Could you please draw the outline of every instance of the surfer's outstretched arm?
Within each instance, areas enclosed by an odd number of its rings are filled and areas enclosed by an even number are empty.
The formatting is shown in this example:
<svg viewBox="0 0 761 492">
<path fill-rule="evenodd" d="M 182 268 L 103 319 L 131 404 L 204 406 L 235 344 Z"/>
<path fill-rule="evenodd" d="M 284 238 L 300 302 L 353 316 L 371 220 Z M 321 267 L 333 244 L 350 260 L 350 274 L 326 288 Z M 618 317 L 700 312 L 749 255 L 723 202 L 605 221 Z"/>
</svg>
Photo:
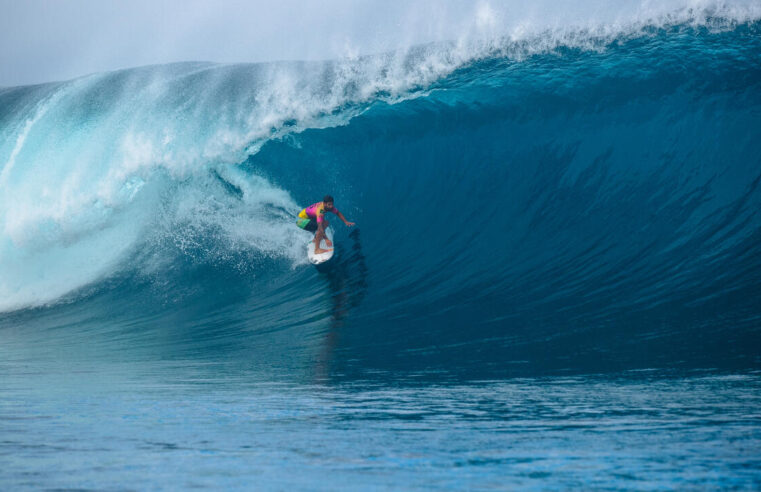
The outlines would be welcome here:
<svg viewBox="0 0 761 492">
<path fill-rule="evenodd" d="M 353 222 L 349 222 L 340 211 L 337 211 L 336 215 L 343 221 L 346 226 L 351 227 L 355 225 L 355 223 Z"/>
</svg>

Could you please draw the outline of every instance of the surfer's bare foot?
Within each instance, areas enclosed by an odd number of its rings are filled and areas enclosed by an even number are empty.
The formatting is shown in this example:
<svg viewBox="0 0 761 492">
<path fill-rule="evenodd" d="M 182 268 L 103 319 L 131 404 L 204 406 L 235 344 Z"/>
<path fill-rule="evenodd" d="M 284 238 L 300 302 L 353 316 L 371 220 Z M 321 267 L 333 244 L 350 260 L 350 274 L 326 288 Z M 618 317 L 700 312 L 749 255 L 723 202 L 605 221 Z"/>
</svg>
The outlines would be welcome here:
<svg viewBox="0 0 761 492">
<path fill-rule="evenodd" d="M 317 248 L 315 250 L 315 254 L 320 254 L 328 252 L 332 250 L 332 248 L 327 249 Z"/>
<path fill-rule="evenodd" d="M 333 245 L 331 240 L 330 240 L 326 238 L 325 239 L 326 245 L 330 248 L 332 248 Z"/>
</svg>

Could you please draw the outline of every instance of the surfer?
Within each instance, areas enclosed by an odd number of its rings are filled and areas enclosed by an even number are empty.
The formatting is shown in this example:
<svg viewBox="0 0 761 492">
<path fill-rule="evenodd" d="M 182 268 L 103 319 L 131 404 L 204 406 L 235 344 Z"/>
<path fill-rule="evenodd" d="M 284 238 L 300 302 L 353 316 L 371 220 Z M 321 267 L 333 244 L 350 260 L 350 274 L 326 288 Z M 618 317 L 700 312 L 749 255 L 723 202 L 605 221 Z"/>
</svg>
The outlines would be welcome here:
<svg viewBox="0 0 761 492">
<path fill-rule="evenodd" d="M 297 226 L 310 232 L 315 232 L 314 242 L 315 246 L 315 254 L 320 254 L 332 250 L 332 242 L 326 237 L 325 230 L 329 225 L 328 221 L 324 219 L 325 212 L 332 212 L 342 220 L 346 226 L 351 227 L 356 223 L 347 221 L 343 214 L 334 207 L 334 201 L 332 195 L 326 195 L 321 202 L 317 202 L 303 209 L 298 215 Z M 320 248 L 320 242 L 324 238 L 329 249 L 324 249 Z"/>
</svg>

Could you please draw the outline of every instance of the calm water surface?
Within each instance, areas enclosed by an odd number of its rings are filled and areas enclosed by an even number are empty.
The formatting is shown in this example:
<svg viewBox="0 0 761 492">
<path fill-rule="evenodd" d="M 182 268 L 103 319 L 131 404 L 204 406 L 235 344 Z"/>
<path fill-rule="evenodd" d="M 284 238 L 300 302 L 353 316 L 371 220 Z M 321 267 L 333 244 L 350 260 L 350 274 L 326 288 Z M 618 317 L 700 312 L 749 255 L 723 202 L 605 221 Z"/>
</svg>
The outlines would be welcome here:
<svg viewBox="0 0 761 492">
<path fill-rule="evenodd" d="M 0 402 L 0 455 L 4 464 L 0 479 L 5 489 L 143 489 L 212 488 L 331 489 L 386 488 L 391 489 L 586 488 L 619 489 L 728 488 L 757 489 L 761 484 L 761 376 L 757 374 L 720 375 L 680 375 L 643 371 L 617 375 L 534 378 L 502 381 L 425 383 L 426 377 L 401 380 L 381 375 L 371 381 L 333 384 L 276 383 L 257 380 L 255 373 L 233 375 L 223 365 L 172 363 L 89 368 L 5 363 Z"/>
</svg>

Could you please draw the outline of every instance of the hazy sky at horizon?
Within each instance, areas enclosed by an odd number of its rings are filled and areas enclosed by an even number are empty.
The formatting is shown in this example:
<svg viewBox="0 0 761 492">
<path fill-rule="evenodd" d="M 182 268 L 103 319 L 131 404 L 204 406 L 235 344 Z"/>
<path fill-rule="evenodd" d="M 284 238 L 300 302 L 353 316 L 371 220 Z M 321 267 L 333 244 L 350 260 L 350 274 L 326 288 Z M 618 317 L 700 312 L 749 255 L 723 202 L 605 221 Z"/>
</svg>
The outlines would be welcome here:
<svg viewBox="0 0 761 492">
<path fill-rule="evenodd" d="M 449 0 L 444 4 L 431 0 L 410 2 L 387 0 L 333 0 L 322 2 L 225 0 L 216 2 L 204 0 L 23 0 L 0 0 L 0 87 L 69 79 L 90 73 L 142 65 L 183 61 L 244 62 L 303 59 L 321 59 L 383 51 L 403 45 L 441 39 L 449 29 L 473 11 L 477 2 Z"/>
<path fill-rule="evenodd" d="M 0 0 L 0 87 L 70 79 L 91 73 L 145 65 L 187 61 L 209 61 L 222 63 L 330 59 L 382 52 L 425 42 L 503 36 L 513 40 L 528 39 L 532 34 L 574 32 L 579 29 L 606 34 L 626 31 L 628 27 L 660 20 L 664 22 L 715 15 L 726 16 L 737 21 L 761 18 L 761 0 L 535 0 L 124 0 Z"/>
</svg>

